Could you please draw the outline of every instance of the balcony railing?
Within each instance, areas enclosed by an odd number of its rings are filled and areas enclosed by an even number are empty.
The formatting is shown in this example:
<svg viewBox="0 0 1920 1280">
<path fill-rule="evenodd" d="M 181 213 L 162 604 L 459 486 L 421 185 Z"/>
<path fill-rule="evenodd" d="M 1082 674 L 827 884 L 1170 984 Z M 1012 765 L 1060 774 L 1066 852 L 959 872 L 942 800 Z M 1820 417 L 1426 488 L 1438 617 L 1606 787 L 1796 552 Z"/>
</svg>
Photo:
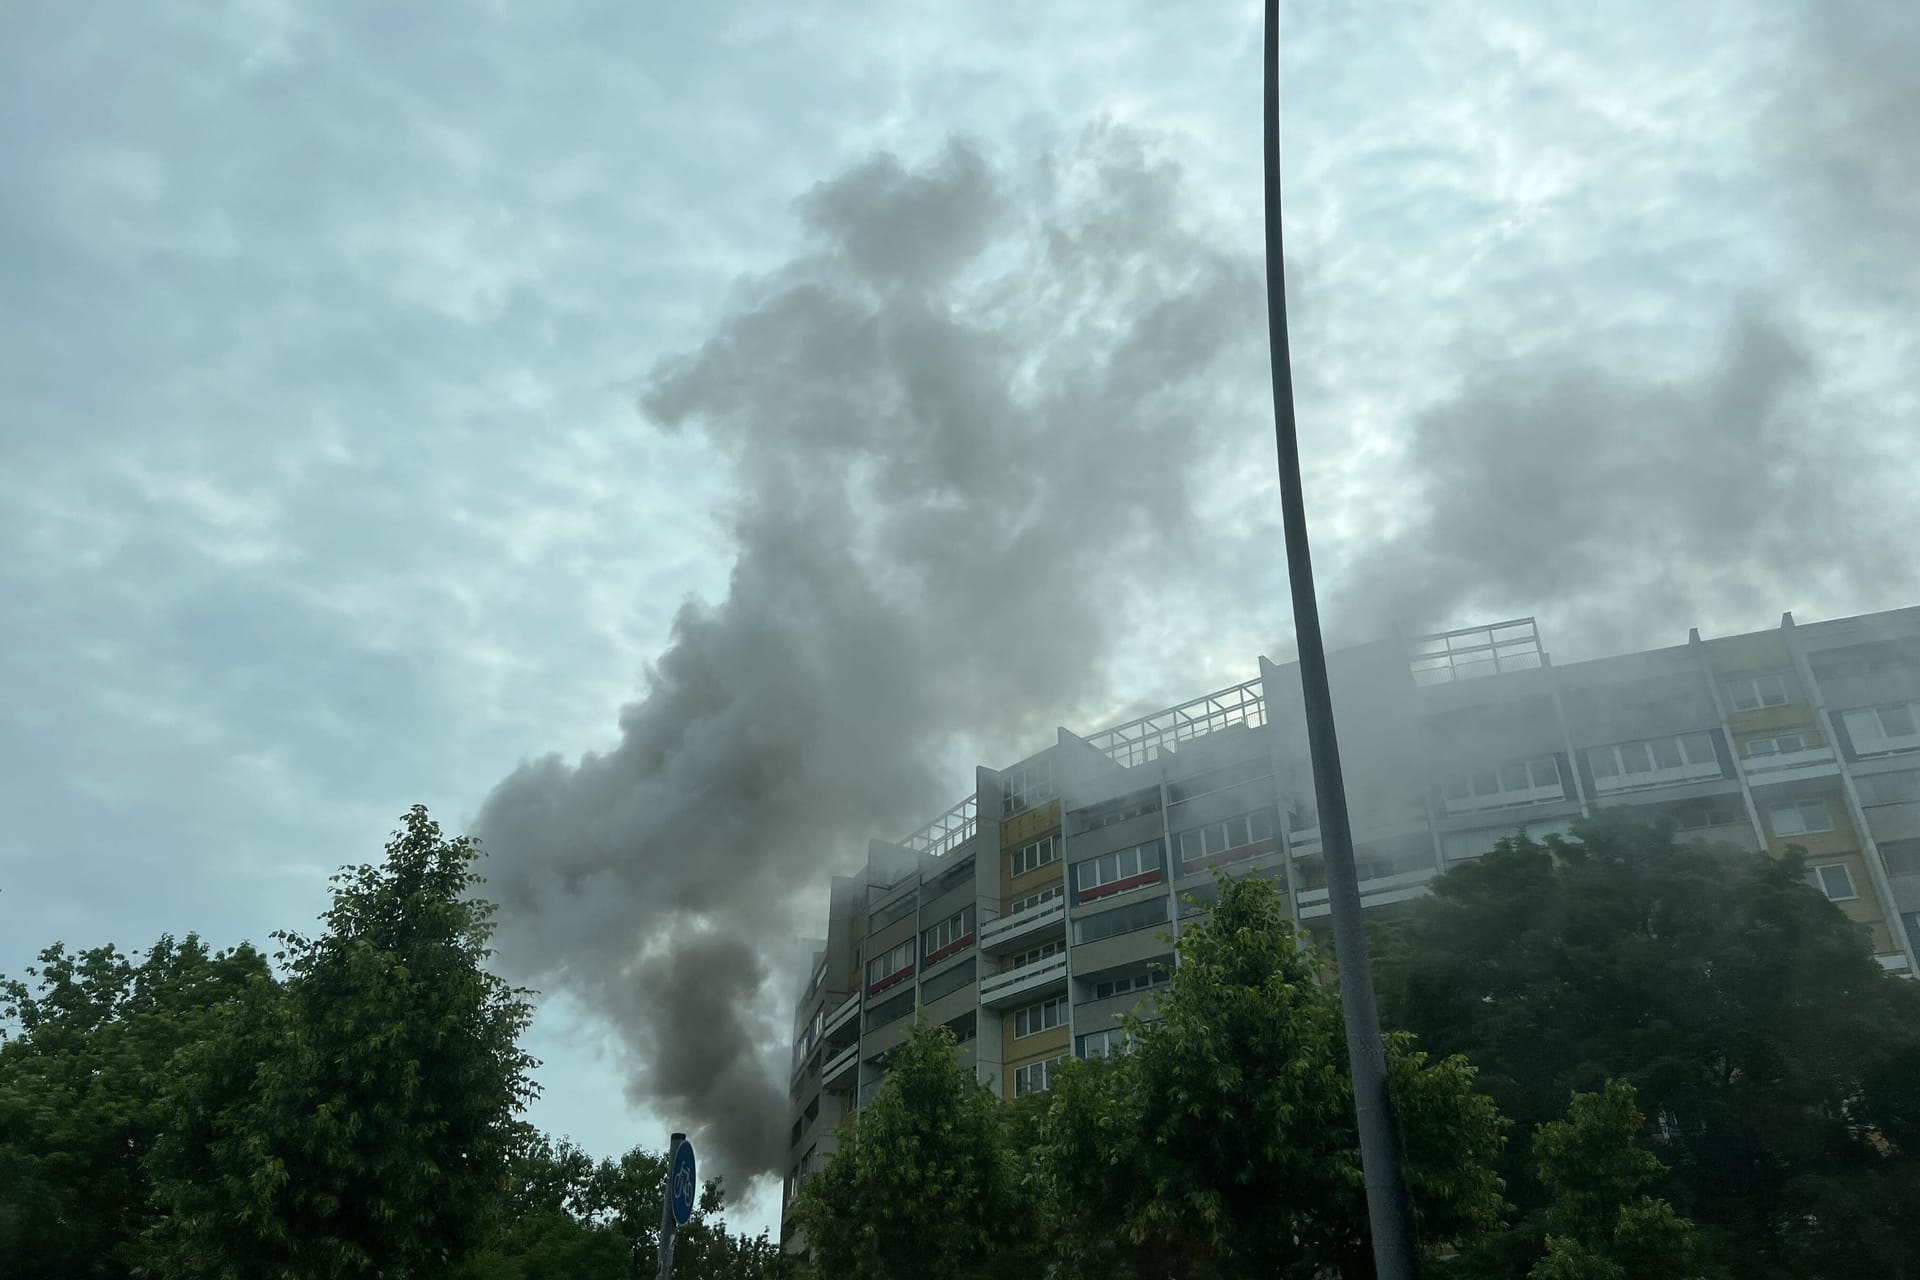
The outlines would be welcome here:
<svg viewBox="0 0 1920 1280">
<path fill-rule="evenodd" d="M 1065 896 L 1058 896 L 1048 901 L 1015 913 L 984 922 L 979 929 L 980 949 L 988 953 L 1007 950 L 1048 932 L 1056 932 L 1063 928 L 1066 910 Z"/>
<path fill-rule="evenodd" d="M 1751 776 L 1831 763 L 1835 761 L 1835 754 L 1831 746 L 1818 746 L 1797 751 L 1745 756 L 1740 760 L 1743 770 Z"/>
<path fill-rule="evenodd" d="M 857 1015 L 860 1005 L 860 994 L 856 991 L 850 995 L 826 1017 L 822 1033 L 829 1037 L 837 1030 Z"/>
<path fill-rule="evenodd" d="M 858 1062 L 859 1046 L 857 1041 L 827 1061 L 822 1073 L 822 1086 L 833 1090 L 841 1081 L 844 1076 L 849 1082 L 853 1077 L 849 1074 Z"/>
<path fill-rule="evenodd" d="M 1064 952 L 1035 963 L 982 978 L 980 985 L 980 1002 L 985 1007 L 996 1008 L 1048 994 L 1054 988 L 1064 988 L 1067 975 L 1067 958 Z"/>
</svg>

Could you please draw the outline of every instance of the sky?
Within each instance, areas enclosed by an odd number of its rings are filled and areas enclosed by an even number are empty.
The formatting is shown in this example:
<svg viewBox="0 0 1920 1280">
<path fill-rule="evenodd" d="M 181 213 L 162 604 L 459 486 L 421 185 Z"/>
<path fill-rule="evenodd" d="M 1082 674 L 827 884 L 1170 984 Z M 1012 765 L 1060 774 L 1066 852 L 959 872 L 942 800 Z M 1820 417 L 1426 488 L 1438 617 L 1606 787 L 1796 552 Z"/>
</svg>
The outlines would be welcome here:
<svg viewBox="0 0 1920 1280">
<path fill-rule="evenodd" d="M 1255 654 L 1291 652 L 1272 463 L 1260 269 L 1259 12 L 1249 5 L 433 4 L 239 2 L 114 8 L 22 0 L 0 15 L 0 859 L 0 971 L 18 972 L 47 941 L 139 947 L 166 931 L 228 943 L 311 922 L 335 866 L 371 857 L 409 803 L 487 839 L 502 910 L 501 965 L 547 993 L 531 1037 L 546 1091 L 532 1118 L 604 1155 L 693 1122 L 737 1172 L 761 1159 L 769 1071 L 784 1068 L 786 977 L 827 878 L 971 790 L 971 766 L 1255 674 Z M 1537 614 L 1556 661 L 1854 612 L 1920 602 L 1910 548 L 1920 410 L 1920 13 L 1887 0 L 1432 6 L 1368 1 L 1285 5 L 1282 127 L 1291 334 L 1315 553 L 1336 638 Z M 778 1212 L 763 1185 L 738 1218 L 758 1227 Z"/>
</svg>

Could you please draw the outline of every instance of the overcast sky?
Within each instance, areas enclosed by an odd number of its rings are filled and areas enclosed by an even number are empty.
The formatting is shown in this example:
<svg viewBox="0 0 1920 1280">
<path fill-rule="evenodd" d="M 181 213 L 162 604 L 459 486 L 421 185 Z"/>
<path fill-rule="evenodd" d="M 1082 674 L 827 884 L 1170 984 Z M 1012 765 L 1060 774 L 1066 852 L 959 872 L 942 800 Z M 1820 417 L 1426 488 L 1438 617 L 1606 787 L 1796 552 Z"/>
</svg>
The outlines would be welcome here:
<svg viewBox="0 0 1920 1280">
<path fill-rule="evenodd" d="M 1116 133 L 1182 168 L 1180 225 L 1205 227 L 1223 256 L 1259 254 L 1258 11 L 1248 4 L 1002 4 L 240 3 L 106 6 L 15 0 L 0 17 L 0 971 L 17 972 L 45 941 L 139 947 L 166 930 L 226 943 L 312 920 L 334 866 L 368 857 L 412 801 L 461 829 L 521 761 L 610 748 L 685 600 L 722 601 L 739 548 L 740 458 L 713 430 L 667 429 L 639 403 L 672 361 L 700 350 L 817 234 L 837 181 L 888 152 L 909 172 L 932 173 L 956 135 L 1015 202 L 1042 199 L 1044 162 Z M 1919 390 L 1920 20 L 1898 0 L 1553 4 L 1293 4 L 1287 23 L 1284 147 L 1301 418 L 1331 626 L 1357 633 L 1389 616 L 1431 627 L 1536 613 L 1559 660 L 1720 632 L 1911 604 Z M 1112 636 L 1103 678 L 1036 710 L 1041 725 L 1169 700 L 1255 675 L 1254 656 L 1289 646 L 1261 365 L 1239 361 L 1194 430 L 1190 566 Z M 534 1118 L 604 1154 L 662 1137 L 670 1119 L 626 1101 L 627 1071 L 594 1017 L 553 1005 L 535 1027 L 548 1092 Z M 972 786 L 955 755 L 950 799 Z"/>
</svg>

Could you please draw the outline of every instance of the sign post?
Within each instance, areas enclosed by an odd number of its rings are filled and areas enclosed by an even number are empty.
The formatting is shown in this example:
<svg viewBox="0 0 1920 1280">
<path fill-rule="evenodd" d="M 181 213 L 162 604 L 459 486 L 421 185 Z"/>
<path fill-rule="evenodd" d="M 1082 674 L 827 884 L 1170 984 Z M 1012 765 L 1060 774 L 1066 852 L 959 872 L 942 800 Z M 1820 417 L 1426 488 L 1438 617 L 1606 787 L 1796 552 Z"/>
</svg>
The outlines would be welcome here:
<svg viewBox="0 0 1920 1280">
<path fill-rule="evenodd" d="M 697 1205 L 699 1186 L 694 1148 L 683 1132 L 671 1134 L 667 1175 L 659 1240 L 657 1280 L 671 1280 L 674 1237 L 676 1229 L 690 1220 Z"/>
</svg>

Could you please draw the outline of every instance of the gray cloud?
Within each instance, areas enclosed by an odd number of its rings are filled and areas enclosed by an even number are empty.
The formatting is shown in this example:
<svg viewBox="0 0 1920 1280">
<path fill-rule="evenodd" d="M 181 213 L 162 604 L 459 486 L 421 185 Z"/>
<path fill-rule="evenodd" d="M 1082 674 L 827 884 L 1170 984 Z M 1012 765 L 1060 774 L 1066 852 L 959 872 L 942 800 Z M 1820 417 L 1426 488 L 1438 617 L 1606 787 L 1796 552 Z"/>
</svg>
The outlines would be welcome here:
<svg viewBox="0 0 1920 1280">
<path fill-rule="evenodd" d="M 972 145 L 954 141 L 923 167 L 876 157 L 811 190 L 798 206 L 808 240 L 793 262 L 742 285 L 737 302 L 699 349 L 659 362 L 640 396 L 645 415 L 666 430 L 696 432 L 726 455 L 737 483 L 725 523 L 738 554 L 724 601 L 684 606 L 641 700 L 622 711 L 620 743 L 604 754 L 529 762 L 493 790 L 479 816 L 503 913 L 502 955 L 538 986 L 572 994 L 615 1024 L 634 1064 L 633 1093 L 705 1134 L 722 1168 L 740 1177 L 779 1169 L 786 1098 L 766 1011 L 792 994 L 776 975 L 797 931 L 789 897 L 858 859 L 869 834 L 897 835 L 950 801 L 940 775 L 956 743 L 1034 735 L 1105 694 L 1104 664 L 1125 632 L 1129 602 L 1191 553 L 1191 479 L 1237 408 L 1222 388 L 1243 386 L 1263 356 L 1255 263 L 1220 251 L 1189 214 L 1178 168 L 1157 144 L 1123 131 L 1099 130 L 1040 158 L 996 168 Z"/>
</svg>

